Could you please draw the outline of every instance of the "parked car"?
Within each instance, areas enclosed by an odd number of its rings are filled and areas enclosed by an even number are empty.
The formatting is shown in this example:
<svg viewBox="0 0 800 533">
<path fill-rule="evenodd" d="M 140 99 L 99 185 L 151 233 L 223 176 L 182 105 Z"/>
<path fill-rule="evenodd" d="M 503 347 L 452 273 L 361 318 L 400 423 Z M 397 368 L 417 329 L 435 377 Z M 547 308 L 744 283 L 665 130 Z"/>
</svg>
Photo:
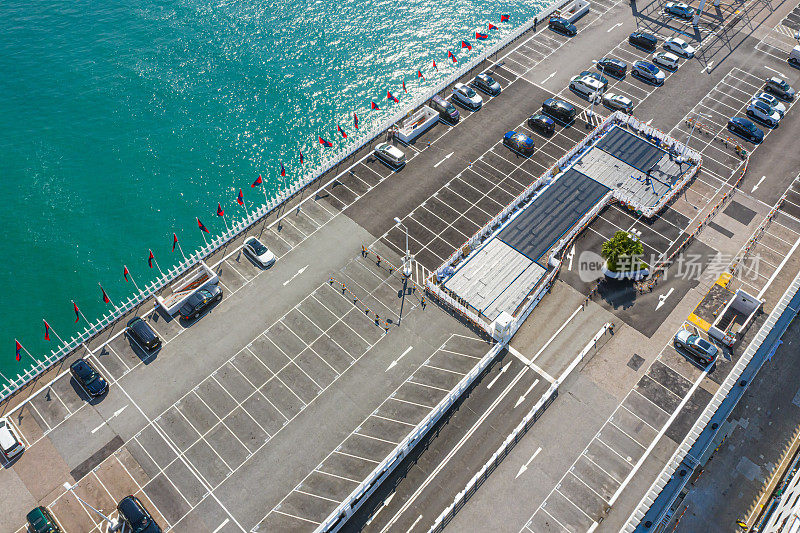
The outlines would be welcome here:
<svg viewBox="0 0 800 533">
<path fill-rule="evenodd" d="M 652 60 L 653 63 L 657 65 L 666 69 L 674 71 L 678 68 L 679 62 L 679 57 L 671 52 L 666 52 L 662 51 L 654 54 Z"/>
<path fill-rule="evenodd" d="M 636 61 L 633 65 L 632 70 L 632 74 L 644 80 L 645 81 L 655 85 L 660 85 L 664 83 L 665 75 L 660 69 L 651 63 L 643 61 Z"/>
<path fill-rule="evenodd" d="M 779 77 L 774 76 L 765 80 L 765 89 L 779 98 L 790 101 L 795 97 L 795 89 L 790 86 L 786 81 Z"/>
<path fill-rule="evenodd" d="M 555 125 L 554 120 L 541 113 L 538 113 L 530 116 L 527 122 L 529 127 L 534 130 L 538 131 L 543 134 L 548 135 L 552 134 L 555 129 Z"/>
<path fill-rule="evenodd" d="M 627 71 L 627 63 L 619 59 L 610 57 L 605 57 L 596 62 L 597 68 L 602 72 L 620 79 L 625 76 Z"/>
<path fill-rule="evenodd" d="M 0 418 L 0 450 L 6 459 L 10 460 L 24 452 L 25 448 L 24 444 L 11 425 L 9 421 L 5 418 Z"/>
<path fill-rule="evenodd" d="M 590 100 L 593 98 L 597 99 L 603 92 L 603 87 L 602 83 L 593 77 L 589 76 L 577 76 L 572 78 L 569 86 L 571 90 Z"/>
<path fill-rule="evenodd" d="M 752 100 L 748 106 L 746 112 L 747 116 L 772 128 L 776 127 L 781 119 L 781 115 L 767 104 L 759 100 Z"/>
<path fill-rule="evenodd" d="M 459 82 L 453 85 L 453 98 L 461 104 L 473 110 L 479 109 L 482 105 L 483 101 L 480 95 L 478 95 L 474 89 L 462 83 Z"/>
<path fill-rule="evenodd" d="M 185 320 L 197 318 L 202 313 L 212 305 L 222 299 L 222 291 L 218 285 L 211 285 L 206 288 L 198 290 L 191 296 L 187 300 L 181 307 L 179 311 L 181 317 Z"/>
<path fill-rule="evenodd" d="M 458 122 L 460 118 L 460 114 L 454 105 L 438 95 L 431 98 L 431 100 L 429 104 L 431 108 L 438 112 L 441 118 L 447 122 L 454 124 Z"/>
<path fill-rule="evenodd" d="M 567 20 L 563 18 L 559 17 L 551 17 L 549 20 L 549 28 L 554 31 L 571 37 L 577 35 L 577 28 L 571 23 Z"/>
<path fill-rule="evenodd" d="M 105 394 L 108 390 L 108 383 L 92 364 L 88 361 L 84 359 L 78 359 L 70 365 L 70 372 L 72 376 L 88 396 L 92 398 L 96 398 Z"/>
<path fill-rule="evenodd" d="M 691 20 L 695 14 L 695 10 L 688 5 L 682 2 L 666 2 L 664 9 L 665 13 L 685 20 Z"/>
<path fill-rule="evenodd" d="M 127 334 L 133 338 L 142 348 L 148 351 L 153 351 L 161 347 L 162 343 L 156 332 L 152 328 L 146 321 L 139 317 L 133 317 L 127 324 Z"/>
<path fill-rule="evenodd" d="M 503 138 L 503 144 L 513 151 L 518 153 L 523 156 L 528 157 L 533 154 L 535 146 L 534 140 L 523 133 L 514 131 L 513 130 L 506 133 Z"/>
<path fill-rule="evenodd" d="M 690 45 L 683 39 L 676 37 L 671 37 L 666 39 L 663 45 L 665 49 L 674 53 L 684 58 L 689 59 L 693 57 L 696 51 L 694 47 Z"/>
<path fill-rule="evenodd" d="M 492 96 L 496 96 L 500 94 L 502 89 L 500 84 L 487 73 L 481 73 L 476 76 L 473 82 L 476 88 Z"/>
<path fill-rule="evenodd" d="M 753 122 L 745 118 L 735 117 L 729 120 L 727 126 L 728 130 L 737 135 L 746 139 L 755 144 L 757 144 L 763 141 L 764 135 L 763 131 L 756 126 Z"/>
<path fill-rule="evenodd" d="M 49 511 L 46 507 L 39 506 L 30 511 L 26 517 L 28 524 L 28 529 L 33 533 L 61 533 L 62 531 Z"/>
<path fill-rule="evenodd" d="M 608 79 L 604 77 L 604 76 L 597 72 L 589 71 L 588 70 L 580 73 L 579 76 L 589 76 L 599 81 L 602 85 L 602 90 L 605 91 L 608 85 Z"/>
<path fill-rule="evenodd" d="M 250 236 L 243 242 L 243 250 L 253 261 L 263 268 L 268 268 L 274 264 L 276 260 L 275 255 L 259 240 L 254 236 Z M 389 144 L 390 147 L 399 152 L 404 162 L 404 156 L 400 150 Z M 377 155 L 378 148 L 389 143 L 384 143 L 376 147 L 376 153 Z"/>
<path fill-rule="evenodd" d="M 762 92 L 756 93 L 752 100 L 762 101 L 771 107 L 776 111 L 783 117 L 787 109 L 785 105 L 777 98 L 771 94 L 763 91 Z"/>
<path fill-rule="evenodd" d="M 634 104 L 631 99 L 622 95 L 613 93 L 606 93 L 603 97 L 602 102 L 605 107 L 615 111 L 619 110 L 629 114 L 632 112 Z"/>
<path fill-rule="evenodd" d="M 117 505 L 117 509 L 120 518 L 130 529 L 134 533 L 161 533 L 162 530 L 145 507 L 144 507 L 139 499 L 134 496 L 130 495 L 121 500 Z"/>
<path fill-rule="evenodd" d="M 630 34 L 629 39 L 629 43 L 634 46 L 649 52 L 654 52 L 656 48 L 658 41 L 657 37 L 655 35 L 645 32 L 641 32 L 637 31 Z"/>
<path fill-rule="evenodd" d="M 790 52 L 788 59 L 788 63 L 796 67 L 800 67 L 800 45 L 793 48 Z"/>
<path fill-rule="evenodd" d="M 685 329 L 681 329 L 674 337 L 674 343 L 676 347 L 685 351 L 697 358 L 703 363 L 707 365 L 713 363 L 716 358 L 719 351 L 718 347 L 706 340 L 696 335 Z"/>
<path fill-rule="evenodd" d="M 542 103 L 542 111 L 548 115 L 565 124 L 571 123 L 575 118 L 577 114 L 577 110 L 573 105 L 561 100 L 553 98 L 549 98 Z"/>
</svg>

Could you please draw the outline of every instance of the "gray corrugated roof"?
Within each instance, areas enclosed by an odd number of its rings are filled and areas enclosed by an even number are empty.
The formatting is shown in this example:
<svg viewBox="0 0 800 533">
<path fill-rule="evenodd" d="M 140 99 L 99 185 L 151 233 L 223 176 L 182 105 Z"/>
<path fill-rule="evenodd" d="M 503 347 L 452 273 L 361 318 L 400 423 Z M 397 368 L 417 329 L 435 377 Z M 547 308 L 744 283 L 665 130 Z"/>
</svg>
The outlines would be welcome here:
<svg viewBox="0 0 800 533">
<path fill-rule="evenodd" d="M 497 237 L 535 262 L 573 225 L 608 192 L 609 188 L 571 168 L 553 183 L 530 205 L 511 222 Z"/>
</svg>

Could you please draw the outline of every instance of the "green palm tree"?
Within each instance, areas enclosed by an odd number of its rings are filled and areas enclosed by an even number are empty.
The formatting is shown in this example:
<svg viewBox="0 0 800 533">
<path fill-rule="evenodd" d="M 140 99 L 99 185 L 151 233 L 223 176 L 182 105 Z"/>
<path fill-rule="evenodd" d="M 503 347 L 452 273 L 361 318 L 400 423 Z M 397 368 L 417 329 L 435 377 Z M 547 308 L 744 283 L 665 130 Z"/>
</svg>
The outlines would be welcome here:
<svg viewBox="0 0 800 533">
<path fill-rule="evenodd" d="M 602 244 L 601 255 L 607 262 L 608 267 L 611 271 L 615 272 L 639 270 L 648 266 L 640 259 L 644 251 L 642 243 L 625 231 L 617 231 L 612 238 Z"/>
</svg>

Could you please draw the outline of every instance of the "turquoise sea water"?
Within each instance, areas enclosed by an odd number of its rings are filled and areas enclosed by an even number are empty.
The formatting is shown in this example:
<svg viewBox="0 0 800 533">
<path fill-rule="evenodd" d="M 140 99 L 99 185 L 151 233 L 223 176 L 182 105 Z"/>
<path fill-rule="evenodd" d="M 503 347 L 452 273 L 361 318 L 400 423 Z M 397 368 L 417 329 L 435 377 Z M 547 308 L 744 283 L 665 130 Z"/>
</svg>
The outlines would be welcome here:
<svg viewBox="0 0 800 533">
<path fill-rule="evenodd" d="M 547 1 L 379 0 L 245 2 L 236 0 L 141 0 L 99 1 L 7 0 L 0 5 L 0 183 L 5 192 L 0 217 L 3 229 L 0 304 L 4 321 L 0 341 L 0 371 L 9 376 L 33 361 L 16 362 L 12 348 L 15 337 L 36 357 L 56 347 L 43 340 L 43 317 L 65 339 L 76 333 L 71 298 L 91 321 L 110 308 L 102 302 L 98 281 L 102 283 L 112 300 L 127 296 L 134 288 L 121 277 L 125 263 L 140 286 L 154 275 L 146 264 L 149 247 L 164 270 L 176 259 L 171 252 L 172 232 L 176 231 L 187 253 L 203 241 L 194 221 L 197 215 L 213 233 L 223 228 L 215 213 L 218 201 L 230 216 L 244 213 L 234 200 L 240 187 L 251 205 L 264 198 L 248 185 L 262 173 L 269 191 L 278 189 L 280 161 L 285 163 L 289 180 L 300 178 L 298 148 L 303 150 L 307 172 L 321 156 L 317 134 L 334 141 L 334 149 L 344 146 L 335 125 L 352 131 L 352 112 L 358 112 L 362 130 L 395 110 L 425 83 L 433 84 L 455 68 L 446 56 L 449 48 L 463 61 L 540 11 Z M 473 39 L 476 29 L 486 33 L 489 21 L 498 26 L 487 42 Z M 400 105 L 386 101 L 387 88 L 402 99 Z M 459 49 L 462 38 L 473 44 L 473 52 Z M 371 98 L 381 105 L 381 112 L 369 111 Z M 511 14 L 511 22 L 499 23 L 501 13 Z M 427 79 L 417 81 L 416 69 L 422 69 Z M 405 80 L 410 95 L 404 96 L 400 83 Z"/>
</svg>

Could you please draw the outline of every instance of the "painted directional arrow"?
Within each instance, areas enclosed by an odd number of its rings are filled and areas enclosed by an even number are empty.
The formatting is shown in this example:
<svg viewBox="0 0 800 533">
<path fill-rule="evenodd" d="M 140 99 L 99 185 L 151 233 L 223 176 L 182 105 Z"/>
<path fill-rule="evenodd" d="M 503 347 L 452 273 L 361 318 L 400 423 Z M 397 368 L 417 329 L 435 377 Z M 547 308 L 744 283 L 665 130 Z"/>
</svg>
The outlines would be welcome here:
<svg viewBox="0 0 800 533">
<path fill-rule="evenodd" d="M 656 307 L 656 310 L 660 309 L 665 303 L 668 297 L 673 293 L 674 289 L 674 287 L 669 289 L 669 290 L 666 294 L 660 295 L 658 296 L 659 300 L 659 302 Z"/>
<path fill-rule="evenodd" d="M 541 451 L 542 449 L 540 446 L 533 454 L 526 463 L 521 466 L 515 478 L 516 479 L 526 471 L 531 463 Z"/>
<path fill-rule="evenodd" d="M 501 368 L 497 376 L 493 379 L 491 381 L 487 386 L 487 390 L 491 388 L 500 377 L 507 371 L 510 366 L 510 363 L 504 366 L 503 367 L 501 363 Z"/>
<path fill-rule="evenodd" d="M 568 260 L 569 258 L 568 268 L 571 272 L 574 257 L 575 253 L 575 245 L 573 244 L 567 256 Z"/>
<path fill-rule="evenodd" d="M 520 396 L 515 405 L 514 408 L 518 407 L 526 398 L 527 396 L 532 390 L 539 382 L 539 381 L 538 377 L 529 387 L 525 392 L 525 393 Z"/>
<path fill-rule="evenodd" d="M 451 157 L 454 153 L 455 152 L 452 152 L 448 154 L 441 160 L 434 165 L 434 168 L 436 168 L 442 163 Z"/>
<path fill-rule="evenodd" d="M 308 267 L 310 265 L 306 265 L 298 270 L 295 274 L 283 283 L 283 286 L 286 286 L 298 276 L 302 274 Z"/>
<path fill-rule="evenodd" d="M 758 182 L 754 185 L 751 192 L 755 192 L 757 189 L 763 182 L 765 180 L 766 176 L 762 176 Z"/>
<path fill-rule="evenodd" d="M 609 33 L 616 28 L 622 25 L 622 22 L 620 22 L 611 27 L 607 30 L 607 33 Z"/>
<path fill-rule="evenodd" d="M 543 81 L 542 79 L 542 83 L 544 83 L 548 81 L 556 75 L 557 71 L 551 74 L 546 78 Z"/>
<path fill-rule="evenodd" d="M 102 428 L 107 422 L 121 414 L 127 407 L 127 404 L 116 411 L 109 417 L 107 421 L 101 424 L 97 427 L 92 430 L 91 433 L 94 434 Z"/>
<path fill-rule="evenodd" d="M 396 366 L 405 355 L 410 352 L 413 348 L 413 346 L 409 346 L 398 358 L 392 361 L 385 371 L 386 372 L 387 372 Z"/>
</svg>

